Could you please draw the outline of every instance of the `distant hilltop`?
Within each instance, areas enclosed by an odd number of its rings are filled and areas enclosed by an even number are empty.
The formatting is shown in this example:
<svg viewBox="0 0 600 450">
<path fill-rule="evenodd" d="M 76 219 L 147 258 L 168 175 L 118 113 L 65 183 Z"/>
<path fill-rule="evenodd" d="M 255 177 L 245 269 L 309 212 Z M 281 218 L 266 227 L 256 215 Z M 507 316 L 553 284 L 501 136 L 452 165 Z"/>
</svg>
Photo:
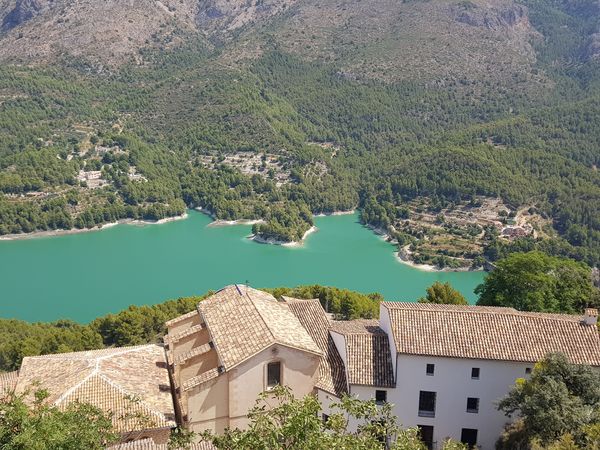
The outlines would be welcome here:
<svg viewBox="0 0 600 450">
<path fill-rule="evenodd" d="M 173 50 L 193 40 L 201 40 L 208 49 L 228 43 L 221 59 L 225 64 L 238 63 L 259 57 L 274 39 L 283 50 L 312 58 L 330 58 L 343 50 L 346 61 L 344 73 L 352 77 L 419 78 L 446 76 L 456 77 L 463 71 L 479 77 L 493 65 L 497 71 L 520 70 L 526 73 L 535 59 L 530 42 L 540 35 L 530 24 L 527 8 L 511 0 L 408 2 L 389 0 L 369 0 L 346 5 L 330 0 L 315 3 L 309 0 L 270 0 L 251 2 L 239 0 L 150 0 L 128 1 L 5 0 L 0 3 L 0 59 L 37 64 L 73 57 L 85 59 L 98 67 L 119 65 L 131 62 L 144 64 L 144 50 Z M 439 64 L 426 63 L 432 58 L 438 59 Z"/>
</svg>

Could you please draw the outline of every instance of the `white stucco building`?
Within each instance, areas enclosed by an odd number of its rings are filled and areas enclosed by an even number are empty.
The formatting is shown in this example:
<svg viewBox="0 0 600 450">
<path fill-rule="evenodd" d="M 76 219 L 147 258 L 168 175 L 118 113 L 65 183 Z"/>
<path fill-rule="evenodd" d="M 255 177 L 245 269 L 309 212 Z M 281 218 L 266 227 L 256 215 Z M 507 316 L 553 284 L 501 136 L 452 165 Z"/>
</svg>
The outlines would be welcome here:
<svg viewBox="0 0 600 450">
<path fill-rule="evenodd" d="M 247 423 L 246 414 L 260 393 L 279 383 L 290 386 L 297 396 L 315 393 L 322 403 L 324 418 L 331 413 L 330 406 L 346 394 L 393 404 L 395 414 L 403 427 L 420 426 L 423 440 L 432 448 L 437 448 L 448 436 L 486 450 L 491 450 L 509 419 L 496 409 L 496 402 L 506 394 L 518 378 L 527 377 L 536 362 L 551 352 L 563 352 L 572 362 L 600 366 L 600 340 L 596 323 L 598 312 L 590 309 L 582 316 L 520 312 L 510 308 L 503 308 L 388 302 L 381 303 L 379 320 L 332 321 L 317 300 L 275 299 L 272 295 L 244 286 L 228 286 L 199 304 L 197 310 L 169 322 L 165 339 L 170 371 L 175 389 L 176 411 L 181 422 L 195 431 L 209 429 L 218 432 L 226 428 L 244 427 Z"/>
<path fill-rule="evenodd" d="M 351 324 L 332 324 L 330 332 L 348 372 L 348 391 L 362 399 L 381 398 L 395 405 L 394 411 L 403 427 L 420 427 L 423 438 L 430 448 L 437 448 L 448 437 L 476 446 L 484 450 L 493 450 L 496 442 L 505 425 L 510 419 L 496 409 L 497 401 L 506 395 L 517 379 L 527 377 L 535 363 L 551 352 L 563 352 L 572 362 L 600 366 L 600 340 L 596 324 L 598 311 L 588 309 L 583 317 L 559 314 L 525 313 L 509 308 L 443 305 L 395 302 L 382 302 L 380 309 L 379 327 L 364 327 L 362 333 L 371 335 L 373 340 L 382 331 L 388 338 L 394 382 L 392 388 L 374 378 L 371 384 L 357 383 L 352 375 L 351 349 L 356 346 L 357 329 L 352 330 Z M 389 358 L 388 353 L 380 350 L 373 353 L 382 362 Z"/>
</svg>

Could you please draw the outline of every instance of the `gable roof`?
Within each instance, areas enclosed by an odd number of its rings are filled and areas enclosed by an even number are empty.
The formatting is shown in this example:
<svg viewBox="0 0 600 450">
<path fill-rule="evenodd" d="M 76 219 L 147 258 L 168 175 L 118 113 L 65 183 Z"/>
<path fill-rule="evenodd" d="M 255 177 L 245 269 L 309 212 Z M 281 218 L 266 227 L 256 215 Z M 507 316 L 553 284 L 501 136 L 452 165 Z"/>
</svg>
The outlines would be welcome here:
<svg viewBox="0 0 600 450">
<path fill-rule="evenodd" d="M 49 393 L 48 401 L 60 408 L 77 401 L 91 404 L 106 412 L 113 412 L 113 425 L 117 431 L 122 432 L 152 428 L 175 427 L 173 405 L 164 349 L 156 344 L 142 346 L 117 348 L 31 357 L 24 358 L 19 374 L 16 386 L 16 393 L 23 393 L 35 388 L 36 383 Z"/>
<path fill-rule="evenodd" d="M 343 335 L 345 340 L 348 384 L 363 385 L 378 387 L 395 387 L 391 353 L 387 334 L 380 328 L 378 320 L 366 319 L 359 319 L 350 321 L 336 321 L 332 323 L 331 331 Z"/>
<path fill-rule="evenodd" d="M 504 308 L 389 302 L 381 302 L 389 313 L 393 337 L 398 353 L 463 358 L 499 360 L 522 362 L 537 362 L 551 352 L 562 352 L 574 363 L 600 366 L 600 338 L 597 327 L 582 324 L 579 316 L 570 315 L 521 312 L 511 308 Z"/>
<path fill-rule="evenodd" d="M 319 365 L 319 376 L 315 387 L 340 397 L 347 392 L 347 384 L 344 364 L 332 338 L 329 333 L 329 329 L 331 323 L 327 316 L 318 299 L 308 300 L 295 299 L 287 297 L 283 297 L 292 313 L 297 317 L 302 325 L 308 332 L 324 354 Z"/>
<path fill-rule="evenodd" d="M 207 327 L 224 370 L 229 370 L 251 357 L 274 344 L 279 344 L 321 356 L 323 353 L 296 317 L 283 302 L 279 302 L 270 294 L 242 285 L 227 286 L 198 304 L 198 311 Z"/>
</svg>

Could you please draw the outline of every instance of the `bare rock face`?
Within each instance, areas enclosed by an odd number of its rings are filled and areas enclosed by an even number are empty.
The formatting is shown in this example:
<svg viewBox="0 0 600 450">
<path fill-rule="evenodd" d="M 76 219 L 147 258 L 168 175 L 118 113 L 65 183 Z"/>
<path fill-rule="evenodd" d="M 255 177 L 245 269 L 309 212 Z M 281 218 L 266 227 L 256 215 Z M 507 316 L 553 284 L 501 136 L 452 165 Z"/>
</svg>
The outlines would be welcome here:
<svg viewBox="0 0 600 450">
<path fill-rule="evenodd" d="M 200 0 L 197 13 L 196 20 L 199 29 L 208 34 L 221 34 L 233 31 L 247 25 L 273 16 L 284 11 L 289 7 L 294 4 L 296 0 Z"/>
<path fill-rule="evenodd" d="M 16 0 L 15 6 L 4 18 L 0 27 L 0 31 L 8 31 L 26 22 L 50 9 L 54 3 L 52 0 Z"/>
<path fill-rule="evenodd" d="M 484 8 L 472 2 L 467 1 L 451 7 L 451 13 L 458 22 L 475 27 L 483 27 L 492 30 L 499 30 L 512 28 L 523 24 L 528 25 L 528 19 L 527 8 L 521 5 L 515 4 L 498 5 L 488 8 Z"/>
<path fill-rule="evenodd" d="M 46 63 L 66 55 L 84 59 L 93 66 L 116 65 L 131 62 L 140 62 L 140 49 L 149 48 L 167 49 L 178 45 L 186 35 L 197 32 L 194 22 L 197 0 L 0 0 L 0 61 Z"/>
</svg>

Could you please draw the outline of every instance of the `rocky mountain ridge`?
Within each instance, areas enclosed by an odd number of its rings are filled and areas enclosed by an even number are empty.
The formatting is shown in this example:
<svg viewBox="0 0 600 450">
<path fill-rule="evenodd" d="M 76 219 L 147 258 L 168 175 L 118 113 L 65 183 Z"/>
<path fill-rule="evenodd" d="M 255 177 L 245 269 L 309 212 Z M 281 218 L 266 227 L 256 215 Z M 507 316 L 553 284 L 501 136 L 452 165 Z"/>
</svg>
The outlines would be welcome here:
<svg viewBox="0 0 600 450">
<path fill-rule="evenodd" d="M 354 75 L 394 80 L 416 73 L 424 77 L 456 79 L 464 69 L 476 78 L 493 67 L 514 69 L 529 66 L 536 60 L 530 42 L 537 34 L 529 22 L 527 8 L 510 0 L 498 0 L 399 2 L 395 0 L 344 1 L 322 0 L 109 0 L 0 0 L 0 60 L 30 64 L 52 62 L 58 58 L 73 57 L 113 66 L 131 62 L 143 63 L 142 51 L 146 49 L 170 50 L 192 39 L 205 39 L 208 45 L 224 46 L 223 60 L 227 63 L 254 58 L 275 43 L 285 50 L 309 59 L 344 60 L 344 72 Z"/>
</svg>

